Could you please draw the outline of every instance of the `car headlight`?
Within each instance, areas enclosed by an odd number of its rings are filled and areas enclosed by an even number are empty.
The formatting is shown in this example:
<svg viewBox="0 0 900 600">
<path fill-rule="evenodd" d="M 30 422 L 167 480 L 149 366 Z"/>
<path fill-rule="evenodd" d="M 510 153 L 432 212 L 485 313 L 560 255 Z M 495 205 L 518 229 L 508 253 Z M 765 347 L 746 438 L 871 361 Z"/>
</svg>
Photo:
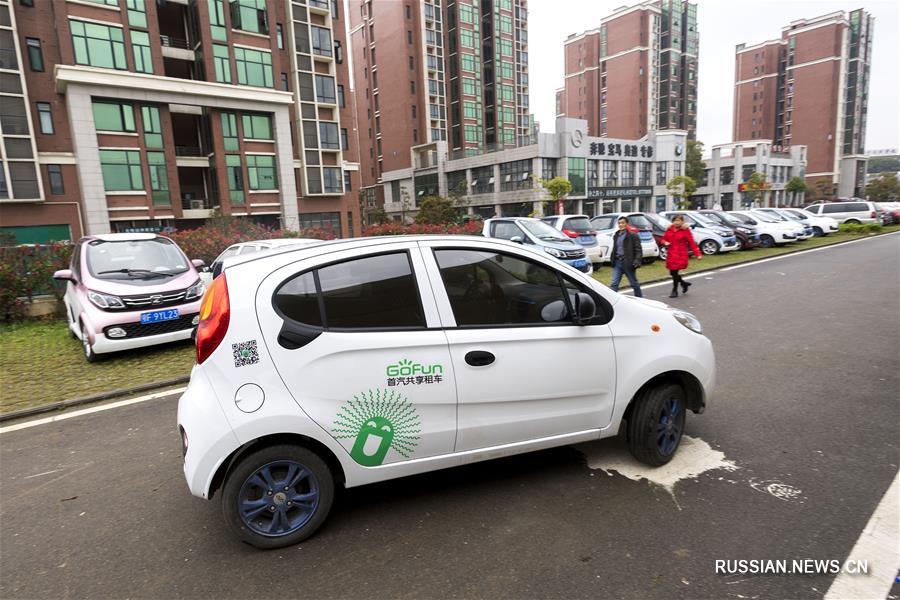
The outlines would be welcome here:
<svg viewBox="0 0 900 600">
<path fill-rule="evenodd" d="M 544 251 L 553 256 L 558 258 L 562 258 L 566 257 L 565 252 L 549 247 L 544 247 Z"/>
<path fill-rule="evenodd" d="M 751 234 L 753 233 L 751 229 L 743 227 L 737 227 L 736 230 L 742 233 L 747 234 Z"/>
<path fill-rule="evenodd" d="M 687 312 L 675 310 L 677 311 L 673 311 L 673 315 L 676 320 L 690 330 L 698 334 L 702 334 L 702 327 L 698 319 L 693 315 Z"/>
<path fill-rule="evenodd" d="M 114 309 L 125 308 L 124 304 L 120 298 L 112 295 L 105 294 L 91 290 L 88 290 L 88 298 L 94 305 L 102 309 Z"/>
<path fill-rule="evenodd" d="M 199 280 L 187 289 L 185 296 L 185 300 L 190 300 L 201 297 L 205 290 L 205 284 Z"/>
</svg>

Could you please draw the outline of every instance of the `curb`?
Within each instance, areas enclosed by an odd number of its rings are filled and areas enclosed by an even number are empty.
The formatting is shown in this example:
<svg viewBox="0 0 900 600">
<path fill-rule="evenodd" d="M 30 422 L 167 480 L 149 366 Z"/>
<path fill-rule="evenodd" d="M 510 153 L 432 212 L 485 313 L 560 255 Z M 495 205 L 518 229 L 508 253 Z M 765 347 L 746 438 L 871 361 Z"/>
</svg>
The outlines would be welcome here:
<svg viewBox="0 0 900 600">
<path fill-rule="evenodd" d="M 743 264 L 751 263 L 777 257 L 785 256 L 816 249 L 842 245 L 855 242 L 864 239 L 890 235 L 900 233 L 900 231 L 890 231 L 879 233 L 861 235 L 854 239 L 840 241 L 828 244 L 824 244 L 809 248 L 795 248 L 791 250 L 771 256 L 752 258 L 724 265 L 695 270 L 682 274 L 689 276 L 710 272 Z M 641 285 L 670 281 L 668 277 L 639 281 Z M 621 287 L 619 291 L 629 290 L 633 289 L 629 286 L 625 287 Z"/>
<path fill-rule="evenodd" d="M 22 418 L 66 409 L 71 407 L 83 405 L 157 389 L 187 383 L 191 380 L 189 375 L 175 378 L 113 391 L 101 393 L 74 399 L 56 402 L 46 405 L 0 414 L 0 423 Z"/>
</svg>

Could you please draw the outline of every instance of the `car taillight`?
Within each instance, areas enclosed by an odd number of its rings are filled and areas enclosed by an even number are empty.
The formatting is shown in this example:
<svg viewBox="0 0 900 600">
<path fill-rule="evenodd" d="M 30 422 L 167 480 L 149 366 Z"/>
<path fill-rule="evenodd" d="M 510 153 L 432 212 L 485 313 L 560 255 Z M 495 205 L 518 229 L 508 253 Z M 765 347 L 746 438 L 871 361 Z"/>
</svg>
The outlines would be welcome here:
<svg viewBox="0 0 900 600">
<path fill-rule="evenodd" d="M 563 229 L 562 232 L 566 235 L 571 238 L 576 238 L 580 235 L 578 233 L 572 230 L 567 229 Z"/>
<path fill-rule="evenodd" d="M 202 364 L 218 346 L 224 338 L 229 325 L 230 311 L 227 281 L 224 273 L 215 279 L 207 290 L 202 301 L 199 315 L 200 319 L 196 335 L 196 345 L 197 363 Z"/>
<path fill-rule="evenodd" d="M 870 218 L 875 218 L 877 217 L 877 213 L 876 211 L 872 211 L 870 216 L 872 217 Z"/>
</svg>

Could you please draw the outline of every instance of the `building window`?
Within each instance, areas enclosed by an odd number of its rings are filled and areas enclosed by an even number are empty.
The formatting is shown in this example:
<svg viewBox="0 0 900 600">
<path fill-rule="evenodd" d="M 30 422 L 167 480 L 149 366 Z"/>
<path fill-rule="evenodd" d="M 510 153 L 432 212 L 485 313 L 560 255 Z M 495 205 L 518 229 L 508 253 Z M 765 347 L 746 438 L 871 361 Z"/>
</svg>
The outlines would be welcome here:
<svg viewBox="0 0 900 600">
<path fill-rule="evenodd" d="M 341 128 L 340 131 L 341 144 L 341 148 L 344 152 L 348 150 L 348 132 L 347 128 Z"/>
<path fill-rule="evenodd" d="M 480 95 L 480 88 L 479 84 L 477 80 L 473 78 L 464 77 L 462 78 L 463 86 L 463 94 L 476 96 Z"/>
<path fill-rule="evenodd" d="M 495 191 L 494 178 L 494 171 L 493 166 L 480 167 L 472 170 L 472 194 L 479 194 L 492 193 Z"/>
<path fill-rule="evenodd" d="M 341 169 L 333 167 L 323 167 L 323 171 L 324 193 L 338 194 L 343 193 Z"/>
<path fill-rule="evenodd" d="M 269 115 L 257 114 L 242 114 L 243 135 L 245 139 L 273 140 L 273 136 L 271 118 Z"/>
<path fill-rule="evenodd" d="M 341 231 L 340 216 L 340 212 L 331 212 L 329 213 L 301 213 L 299 216 L 301 229 L 314 228 L 319 228 L 334 232 L 338 237 Z"/>
<path fill-rule="evenodd" d="M 235 64 L 237 69 L 237 79 L 239 84 L 244 85 L 262 87 L 273 87 L 272 58 L 270 52 L 259 51 L 235 47 L 234 50 Z"/>
<path fill-rule="evenodd" d="M 221 113 L 222 135 L 223 136 L 224 148 L 227 151 L 239 151 L 239 145 L 237 125 L 237 119 L 235 113 Z"/>
<path fill-rule="evenodd" d="M 666 185 L 668 180 L 667 173 L 667 162 L 656 162 L 656 185 Z"/>
<path fill-rule="evenodd" d="M 44 63 L 42 53 L 41 41 L 36 38 L 26 38 L 26 42 L 29 64 L 32 71 L 44 72 Z"/>
<path fill-rule="evenodd" d="M 618 161 L 602 160 L 603 168 L 603 186 L 618 186 Z"/>
<path fill-rule="evenodd" d="M 337 99 L 339 108 L 345 108 L 344 85 L 337 85 Z"/>
<path fill-rule="evenodd" d="M 464 141 L 476 144 L 480 144 L 482 140 L 482 126 L 466 124 L 464 127 Z"/>
<path fill-rule="evenodd" d="M 124 104 L 94 101 L 92 104 L 92 109 L 95 126 L 96 131 L 131 132 L 135 132 L 136 128 L 133 107 L 129 104 Z"/>
<path fill-rule="evenodd" d="M 224 0 L 208 0 L 209 15 L 212 35 L 212 39 L 219 41 L 227 41 L 227 31 L 225 25 L 225 19 Z"/>
<path fill-rule="evenodd" d="M 352 191 L 352 173 L 349 171 L 344 171 L 343 174 L 344 191 Z M 351 222 L 352 225 L 352 221 Z"/>
<path fill-rule="evenodd" d="M 572 195 L 577 196 L 583 196 L 585 193 L 585 159 L 570 157 L 568 160 L 568 179 L 572 186 Z"/>
<path fill-rule="evenodd" d="M 322 192 L 321 170 L 317 167 L 309 167 L 306 169 L 307 177 L 307 194 L 321 194 Z"/>
<path fill-rule="evenodd" d="M 213 44 L 213 53 L 216 81 L 222 83 L 232 83 L 229 51 L 229 46 L 218 44 Z"/>
<path fill-rule="evenodd" d="M 144 187 L 141 167 L 140 152 L 136 150 L 99 150 L 104 187 L 107 192 L 116 191 L 142 191 Z"/>
<path fill-rule="evenodd" d="M 75 64 L 122 70 L 128 70 L 123 32 L 120 27 L 105 26 L 100 24 L 71 20 L 70 25 L 71 35 L 75 53 Z"/>
<path fill-rule="evenodd" d="M 508 191 L 531 188 L 533 183 L 531 176 L 532 162 L 531 158 L 500 164 L 500 191 Z"/>
<path fill-rule="evenodd" d="M 651 162 L 642 162 L 638 163 L 639 167 L 639 176 L 638 185 L 646 186 L 651 184 Z"/>
<path fill-rule="evenodd" d="M 278 186 L 275 165 L 275 156 L 271 155 L 247 155 L 247 162 L 248 182 L 250 190 L 277 190 Z"/>
<path fill-rule="evenodd" d="M 278 23 L 276 25 L 276 31 L 277 49 L 284 49 L 283 28 L 282 24 Z"/>
<path fill-rule="evenodd" d="M 415 95 L 416 91 L 415 81 L 413 80 L 414 81 L 410 81 L 410 93 L 413 95 Z"/>
<path fill-rule="evenodd" d="M 269 30 L 268 26 L 265 0 L 230 0 L 230 4 L 232 24 L 233 28 L 254 33 L 268 34 Z"/>
<path fill-rule="evenodd" d="M 324 149 L 340 149 L 340 143 L 339 132 L 337 123 L 329 122 L 319 122 L 319 129 L 320 147 Z"/>
<path fill-rule="evenodd" d="M 287 73 L 281 73 L 280 76 L 280 80 L 281 90 L 284 91 L 289 91 L 289 82 Z"/>
<path fill-rule="evenodd" d="M 159 108 L 155 106 L 142 106 L 141 110 L 145 144 L 149 148 L 163 148 L 163 140 Z"/>
<path fill-rule="evenodd" d="M 725 185 L 733 183 L 734 179 L 734 167 L 721 167 L 720 170 L 720 184 Z"/>
<path fill-rule="evenodd" d="M 543 158 L 542 161 L 542 179 L 547 180 L 554 179 L 557 175 L 557 159 L 553 158 Z"/>
<path fill-rule="evenodd" d="M 51 195 L 64 195 L 65 193 L 64 181 L 61 170 L 61 165 L 47 165 L 48 180 L 50 187 L 50 191 Z"/>
<path fill-rule="evenodd" d="M 635 163 L 633 162 L 623 161 L 621 168 L 621 186 L 630 186 L 634 185 L 635 181 Z"/>
<path fill-rule="evenodd" d="M 463 29 L 460 32 L 460 46 L 464 48 L 475 48 L 475 38 L 473 30 Z"/>
<path fill-rule="evenodd" d="M 229 193 L 229 199 L 232 204 L 244 204 L 245 199 L 243 185 L 243 174 L 242 170 L 241 157 L 235 154 L 225 155 L 226 171 Z"/>
<path fill-rule="evenodd" d="M 149 25 L 147 24 L 146 5 L 145 0 L 126 0 L 127 13 L 129 26 L 137 27 L 141 27 L 145 28 Z"/>
<path fill-rule="evenodd" d="M 334 104 L 337 102 L 335 88 L 335 81 L 333 77 L 324 75 L 319 75 L 315 75 L 316 96 L 318 101 L 323 103 Z"/>
<path fill-rule="evenodd" d="M 41 134 L 54 134 L 54 127 L 52 115 L 51 105 L 48 103 L 37 102 L 36 105 Z"/>
<path fill-rule="evenodd" d="M 325 56 L 333 56 L 333 46 L 331 32 L 329 29 L 320 27 L 313 26 L 311 27 L 312 49 L 314 54 Z"/>
<path fill-rule="evenodd" d="M 410 46 L 413 42 L 413 36 L 412 31 L 408 30 L 407 33 L 407 41 Z"/>
<path fill-rule="evenodd" d="M 152 57 L 150 47 L 149 34 L 143 31 L 131 30 L 130 32 L 136 72 L 153 73 Z"/>
<path fill-rule="evenodd" d="M 164 152 L 147 152 L 147 156 L 152 202 L 154 206 L 169 206 L 171 202 L 169 191 L 169 186 L 165 156 Z"/>
<path fill-rule="evenodd" d="M 335 40 L 333 48 L 334 48 L 334 56 L 336 64 L 343 64 L 343 56 L 342 45 L 339 40 Z M 374 49 L 373 52 L 373 61 L 374 59 Z"/>
</svg>

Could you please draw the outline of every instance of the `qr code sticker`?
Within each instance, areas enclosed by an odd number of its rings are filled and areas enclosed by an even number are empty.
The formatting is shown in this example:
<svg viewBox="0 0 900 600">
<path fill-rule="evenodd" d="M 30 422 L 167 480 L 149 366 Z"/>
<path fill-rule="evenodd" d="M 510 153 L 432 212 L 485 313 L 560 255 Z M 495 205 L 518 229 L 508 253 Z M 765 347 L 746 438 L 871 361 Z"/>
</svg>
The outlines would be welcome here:
<svg viewBox="0 0 900 600">
<path fill-rule="evenodd" d="M 232 344 L 233 356 L 235 367 L 240 367 L 255 364 L 259 362 L 259 358 L 256 339 L 248 341 Z"/>
</svg>

